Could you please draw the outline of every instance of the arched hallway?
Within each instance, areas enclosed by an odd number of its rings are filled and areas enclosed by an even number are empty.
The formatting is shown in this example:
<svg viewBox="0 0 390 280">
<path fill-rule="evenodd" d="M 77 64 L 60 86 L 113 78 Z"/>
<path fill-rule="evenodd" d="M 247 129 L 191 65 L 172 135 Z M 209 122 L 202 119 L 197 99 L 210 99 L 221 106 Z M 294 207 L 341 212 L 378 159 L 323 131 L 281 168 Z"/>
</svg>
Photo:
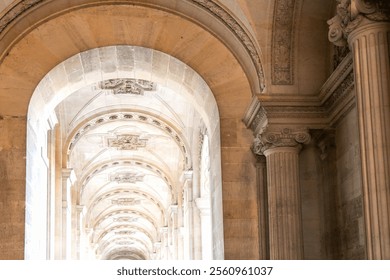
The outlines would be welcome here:
<svg viewBox="0 0 390 280">
<path fill-rule="evenodd" d="M 345 1 L 258 0 L 135 0 L 4 0 L 0 6 L 0 211 L 5 214 L 0 219 L 0 259 L 390 259 L 389 173 L 388 122 L 390 114 L 388 103 L 389 77 L 389 5 L 382 1 L 349 0 Z"/>
</svg>

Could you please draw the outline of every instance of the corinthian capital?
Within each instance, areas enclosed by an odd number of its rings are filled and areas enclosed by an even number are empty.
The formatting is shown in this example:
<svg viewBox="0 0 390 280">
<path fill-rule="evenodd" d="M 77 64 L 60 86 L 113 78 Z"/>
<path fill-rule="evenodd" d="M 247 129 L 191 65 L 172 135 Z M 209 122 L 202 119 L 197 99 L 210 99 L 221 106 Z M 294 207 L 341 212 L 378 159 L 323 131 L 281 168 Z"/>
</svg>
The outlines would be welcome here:
<svg viewBox="0 0 390 280">
<path fill-rule="evenodd" d="M 258 155 L 262 155 L 264 151 L 272 148 L 281 147 L 298 147 L 302 144 L 308 144 L 311 138 L 309 133 L 307 129 L 303 129 L 295 130 L 288 128 L 282 128 L 284 129 L 268 131 L 258 135 L 257 136 L 254 141 L 252 148 L 253 152 Z"/>
<path fill-rule="evenodd" d="M 390 3 L 388 0 L 335 0 L 338 2 L 337 9 L 337 14 L 332 19 L 328 20 L 329 30 L 328 37 L 331 42 L 338 46 L 346 46 L 348 35 L 360 24 L 377 21 L 389 21 Z"/>
</svg>

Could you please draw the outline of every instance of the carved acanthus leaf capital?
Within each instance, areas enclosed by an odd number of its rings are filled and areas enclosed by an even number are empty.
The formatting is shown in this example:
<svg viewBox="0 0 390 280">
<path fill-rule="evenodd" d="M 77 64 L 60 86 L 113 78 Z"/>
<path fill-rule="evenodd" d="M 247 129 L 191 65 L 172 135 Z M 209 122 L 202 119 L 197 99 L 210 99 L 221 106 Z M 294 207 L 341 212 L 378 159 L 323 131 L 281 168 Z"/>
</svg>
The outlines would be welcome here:
<svg viewBox="0 0 390 280">
<path fill-rule="evenodd" d="M 307 144 L 310 142 L 311 138 L 309 131 L 306 129 L 295 130 L 288 128 L 282 128 L 284 129 L 273 131 L 267 131 L 261 134 L 257 135 L 254 141 L 252 148 L 253 152 L 258 155 L 263 155 L 264 151 L 272 148 L 281 147 L 298 147 L 302 144 Z"/>
<path fill-rule="evenodd" d="M 337 46 L 345 46 L 347 43 L 347 39 L 350 33 L 355 29 L 363 22 L 386 21 L 390 21 L 390 2 L 383 0 L 337 0 L 338 4 L 336 10 L 337 14 L 332 19 L 328 20 L 329 30 L 328 36 L 329 40 Z"/>
</svg>

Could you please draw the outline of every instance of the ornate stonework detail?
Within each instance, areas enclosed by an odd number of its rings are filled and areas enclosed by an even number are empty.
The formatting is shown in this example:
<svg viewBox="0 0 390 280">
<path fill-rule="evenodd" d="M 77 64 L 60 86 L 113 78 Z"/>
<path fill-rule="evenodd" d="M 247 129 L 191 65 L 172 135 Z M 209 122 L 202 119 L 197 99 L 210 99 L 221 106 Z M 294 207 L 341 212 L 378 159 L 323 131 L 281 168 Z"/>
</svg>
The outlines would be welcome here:
<svg viewBox="0 0 390 280">
<path fill-rule="evenodd" d="M 337 46 L 343 46 L 347 45 L 347 39 L 350 33 L 360 24 L 364 21 L 368 22 L 373 21 L 390 21 L 390 2 L 382 0 L 375 1 L 371 0 L 337 0 L 338 4 L 336 9 L 337 15 L 328 21 L 329 28 L 329 32 L 328 36 L 329 40 Z"/>
<path fill-rule="evenodd" d="M 14 6 L 6 13 L 3 16 L 0 20 L 0 33 L 2 33 L 4 29 L 23 13 L 44 1 L 45 0 L 25 0 L 18 3 Z"/>
<path fill-rule="evenodd" d="M 260 107 L 255 117 L 252 122 L 250 127 L 254 134 L 262 134 L 264 130 L 265 130 L 268 123 L 267 114 L 267 113 L 264 107 Z"/>
<path fill-rule="evenodd" d="M 110 181 L 120 183 L 131 183 L 142 182 L 144 178 L 145 174 L 144 174 L 137 172 L 124 172 L 120 173 L 116 173 L 111 175 L 110 177 Z"/>
<path fill-rule="evenodd" d="M 298 146 L 301 144 L 306 144 L 310 142 L 311 138 L 310 133 L 306 130 L 293 130 L 289 128 L 284 128 L 278 131 L 267 131 L 262 134 L 258 135 L 255 139 L 252 148 L 253 152 L 258 155 L 263 155 L 263 152 L 271 148 L 280 147 L 293 147 Z"/>
<path fill-rule="evenodd" d="M 110 90 L 115 95 L 124 94 L 143 95 L 145 91 L 154 91 L 156 88 L 156 84 L 150 81 L 139 79 L 109 79 L 99 83 L 99 88 L 103 90 Z"/>
<path fill-rule="evenodd" d="M 350 52 L 350 50 L 348 46 L 347 45 L 343 46 L 338 46 L 334 45 L 333 63 L 333 70 L 335 70 L 338 66 Z"/>
<path fill-rule="evenodd" d="M 132 235 L 136 233 L 135 231 L 126 230 L 122 230 L 122 231 L 115 232 L 115 235 Z"/>
<path fill-rule="evenodd" d="M 131 134 L 124 134 L 122 135 L 117 135 L 116 138 L 109 138 L 107 139 L 108 143 L 108 147 L 115 148 L 119 150 L 137 150 L 140 148 L 145 148 L 147 143 L 148 139 L 141 139 L 139 135 Z"/>
<path fill-rule="evenodd" d="M 120 241 L 116 242 L 117 245 L 124 246 L 129 246 L 134 244 L 134 242 L 130 241 Z"/>
<path fill-rule="evenodd" d="M 330 109 L 336 104 L 343 101 L 347 96 L 348 93 L 353 89 L 354 85 L 354 74 L 352 70 L 348 75 L 341 83 L 336 89 L 333 93 L 326 101 L 323 106 L 327 109 Z"/>
<path fill-rule="evenodd" d="M 117 198 L 119 199 L 115 199 L 111 200 L 111 203 L 114 205 L 127 206 L 138 205 L 142 202 L 138 199 L 132 198 Z"/>
<path fill-rule="evenodd" d="M 263 69 L 261 61 L 260 56 L 255 45 L 250 37 L 245 30 L 241 26 L 229 13 L 216 3 L 212 0 L 189 0 L 199 5 L 217 17 L 234 33 L 244 46 L 251 57 L 252 61 L 256 68 L 260 84 L 261 91 L 265 90 L 265 81 Z"/>
<path fill-rule="evenodd" d="M 115 222 L 122 222 L 127 223 L 136 222 L 140 219 L 138 218 L 124 217 L 120 217 L 118 218 L 114 218 L 112 219 L 114 223 Z"/>
<path fill-rule="evenodd" d="M 253 63 L 256 69 L 261 91 L 265 90 L 265 78 L 263 68 L 260 57 L 254 42 L 243 27 L 222 7 L 220 6 L 212 0 L 186 0 L 192 3 L 196 4 L 205 10 L 212 14 L 224 23 L 236 36 L 240 41 L 247 51 L 250 56 Z M 0 33 L 13 21 L 33 7 L 41 3 L 47 2 L 50 0 L 24 0 L 17 4 L 0 19 Z"/>
<path fill-rule="evenodd" d="M 294 53 L 293 55 L 294 37 L 294 13 L 296 0 L 279 0 L 275 1 L 274 16 L 272 40 L 272 84 L 277 85 L 292 85 L 294 82 L 293 70 Z"/>
</svg>

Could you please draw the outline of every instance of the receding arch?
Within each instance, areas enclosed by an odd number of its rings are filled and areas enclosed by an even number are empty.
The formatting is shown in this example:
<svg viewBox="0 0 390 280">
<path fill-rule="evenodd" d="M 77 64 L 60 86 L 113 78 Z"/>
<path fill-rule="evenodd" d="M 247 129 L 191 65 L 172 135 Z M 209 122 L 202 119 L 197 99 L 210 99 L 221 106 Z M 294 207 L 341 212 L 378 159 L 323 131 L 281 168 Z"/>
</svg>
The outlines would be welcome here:
<svg viewBox="0 0 390 280">
<path fill-rule="evenodd" d="M 222 142 L 218 140 L 226 149 L 221 150 L 226 156 L 231 153 L 231 147 L 237 146 L 236 134 L 230 132 L 234 130 L 246 130 L 241 121 L 242 116 L 252 96 L 252 85 L 253 77 L 243 70 L 244 64 L 224 42 L 214 37 L 218 32 L 212 33 L 185 17 L 162 10 L 157 6 L 152 9 L 145 6 L 135 7 L 131 6 L 109 5 L 112 11 L 121 10 L 127 14 L 125 21 L 132 20 L 147 23 L 152 16 L 158 19 L 164 18 L 168 21 L 160 26 L 169 32 L 172 26 L 182 26 L 187 34 L 180 41 L 180 34 L 173 30 L 166 42 L 159 42 L 154 36 L 141 38 L 133 35 L 139 31 L 135 29 L 129 30 L 124 37 L 113 34 L 102 35 L 95 29 L 88 33 L 86 29 L 72 30 L 76 37 L 70 38 L 69 31 L 63 23 L 74 24 L 73 20 L 81 20 L 80 25 L 85 27 L 84 22 L 92 20 L 89 24 L 94 25 L 93 18 L 89 13 L 97 12 L 99 18 L 110 16 L 96 9 L 93 4 L 79 9 L 60 14 L 54 12 L 53 17 L 47 18 L 39 23 L 39 29 L 34 25 L 28 26 L 19 21 L 8 26 L 6 31 L 16 27 L 20 30 L 29 29 L 28 32 L 17 32 L 11 34 L 20 34 L 19 38 L 10 40 L 6 39 L 2 40 L 7 51 L 8 55 L 3 57 L 0 72 L 2 79 L 0 87 L 0 94 L 6 98 L 7 102 L 0 104 L 3 113 L 7 115 L 23 116 L 27 115 L 28 102 L 40 80 L 54 67 L 71 56 L 89 49 L 111 45 L 138 45 L 162 51 L 181 60 L 198 72 L 210 88 L 217 102 L 222 124 L 218 121 L 214 124 L 221 127 Z M 56 124 L 55 117 L 47 112 L 48 120 L 42 120 L 33 124 L 34 128 L 43 130 Z M 39 157 L 32 159 L 27 156 L 29 163 L 40 169 L 44 169 L 46 160 Z M 248 150 L 252 140 L 248 137 L 241 140 L 242 155 L 247 153 L 243 150 Z M 229 172 L 218 171 L 216 177 L 223 176 L 228 191 L 230 187 Z M 37 108 L 44 108 L 46 103 L 45 97 L 36 99 Z M 35 176 L 29 170 L 27 176 L 27 186 L 31 186 Z M 47 140 L 41 133 L 32 141 L 36 143 Z M 29 115 L 30 121 L 43 112 L 39 109 Z M 148 17 L 138 18 L 136 14 L 140 11 L 150 13 Z M 223 247 L 223 233 L 216 233 L 221 244 L 217 246 Z M 215 220 L 221 220 L 217 228 L 223 229 L 222 220 L 215 217 Z M 199 44 L 189 44 L 194 37 Z M 222 259 L 224 254 L 221 250 L 217 257 Z M 7 99 L 6 95 L 16 97 L 18 99 Z M 208 100 L 204 100 L 204 105 L 212 104 Z M 20 157 L 20 163 L 25 165 L 25 160 Z M 225 213 L 225 219 L 230 219 L 230 214 Z M 25 57 L 29 57 L 29 64 L 25 63 Z M 220 119 L 214 115 L 210 118 L 214 120 Z M 216 195 L 222 197 L 222 189 Z M 113 19 L 114 26 L 120 22 Z M 194 54 L 198 55 L 202 60 L 197 59 Z M 17 101 L 22 106 L 15 106 Z M 216 213 L 219 218 L 223 213 Z M 251 254 L 256 254 L 254 247 Z M 153 30 L 154 34 L 158 34 L 157 30 Z M 208 130 L 211 135 L 215 132 Z M 27 220 L 28 225 L 33 221 Z M 35 146 L 30 149 L 40 148 Z M 84 38 L 81 42 L 78 38 Z M 27 126 L 31 128 L 31 122 Z M 197 178 L 193 176 L 195 183 Z M 41 8 L 36 6 L 37 11 Z M 237 206 L 241 209 L 246 207 Z M 183 180 L 187 180 L 185 175 Z"/>
<path fill-rule="evenodd" d="M 65 178 L 80 177 L 79 182 L 74 179 L 64 181 L 67 185 L 66 189 L 68 194 L 62 194 L 63 198 L 68 200 L 68 207 L 78 202 L 84 210 L 82 215 L 84 220 L 93 220 L 104 213 L 106 208 L 111 212 L 120 205 L 132 205 L 132 201 L 142 197 L 157 207 L 161 221 L 159 225 L 169 227 L 177 223 L 172 217 L 173 213 L 177 213 L 177 203 L 182 204 L 184 200 L 182 196 L 184 185 L 178 186 L 181 176 L 181 172 L 192 170 L 198 147 L 190 147 L 189 143 L 197 140 L 195 134 L 186 128 L 188 124 L 193 127 L 197 123 L 214 134 L 210 136 L 214 147 L 219 147 L 219 123 L 212 120 L 218 113 L 218 108 L 211 92 L 206 83 L 190 68 L 178 60 L 154 50 L 131 46 L 112 46 L 89 51 L 70 58 L 57 66 L 44 77 L 37 87 L 30 103 L 29 120 L 33 127 L 37 124 L 33 130 L 34 135 L 45 133 L 45 128 L 39 127 L 39 123 L 45 122 L 48 117 L 54 119 L 53 124 L 60 123 L 66 124 L 67 117 L 61 116 L 61 108 L 70 102 L 73 92 L 85 92 L 87 102 L 75 117 L 68 118 L 71 124 L 60 129 L 64 135 L 62 168 L 69 169 L 63 174 L 70 174 Z M 140 141 L 127 130 L 139 125 L 154 127 L 168 137 L 185 160 L 182 170 L 166 169 L 161 157 L 157 157 L 154 162 L 148 163 L 143 159 L 137 162 L 139 146 L 110 149 L 103 146 L 108 145 L 104 136 L 96 136 L 91 144 L 97 146 L 96 155 L 81 158 L 84 164 L 77 162 L 80 152 L 84 150 L 88 155 L 86 137 L 96 135 L 95 130 L 108 129 L 114 125 L 118 127 L 111 131 L 125 131 L 125 135 L 131 136 L 128 141 Z M 123 185 L 114 186 L 112 182 L 104 182 L 109 178 L 100 176 L 112 169 L 119 171 L 122 165 L 143 167 L 152 172 L 168 186 L 169 196 L 175 199 L 164 202 L 154 197 L 152 193 L 137 190 L 136 179 L 131 183 L 125 181 Z M 107 80 L 106 69 L 103 63 L 94 66 L 93 71 L 86 66 L 94 63 L 89 54 L 95 54 L 102 61 L 106 52 L 110 52 L 114 57 L 109 73 L 110 82 L 123 87 L 120 94 L 125 94 L 123 108 L 109 111 L 105 110 L 99 98 L 118 100 L 111 96 L 110 90 L 104 97 L 99 93 L 90 100 L 88 96 L 101 89 L 96 86 Z M 192 123 L 184 123 L 179 117 L 185 116 L 186 111 L 175 113 L 170 106 L 160 117 L 152 113 L 131 108 L 143 102 L 144 98 L 148 98 L 148 103 L 152 111 L 160 109 L 163 104 L 161 97 L 171 101 L 173 97 L 185 100 L 193 107 L 194 118 Z M 172 76 L 165 74 L 161 77 L 157 72 L 145 79 L 145 69 L 156 67 L 170 68 L 171 64 L 184 69 L 186 74 L 182 73 L 181 77 L 176 74 Z M 159 96 L 158 100 L 152 95 L 143 97 L 137 90 L 136 83 L 154 83 L 152 89 L 156 91 L 155 95 Z M 93 177 L 100 182 L 94 187 L 97 191 L 89 199 L 81 197 L 84 187 Z M 120 70 L 120 53 L 132 58 L 128 65 L 128 70 Z M 214 154 L 214 167 L 216 172 L 220 174 L 220 149 L 215 149 Z M 37 100 L 45 100 L 44 114 L 34 114 L 42 104 Z M 101 220 L 98 226 L 94 226 L 92 230 L 103 224 L 114 229 L 119 226 L 112 227 L 112 222 L 107 223 Z M 217 176 L 215 182 L 214 189 L 221 188 L 221 178 Z M 70 211 L 62 227 L 70 228 Z M 152 62 L 155 56 L 168 58 L 160 62 Z M 70 189 L 74 187 L 77 191 L 76 195 L 71 195 Z M 192 81 L 186 81 L 187 74 L 191 73 Z M 171 123 L 182 123 L 180 129 Z M 55 110 L 60 117 L 52 117 Z M 112 205 L 115 197 L 118 206 Z M 100 244 L 92 238 L 89 242 Z M 146 235 L 151 236 L 151 232 L 145 231 Z M 208 101 L 207 106 L 203 106 L 206 99 Z M 130 155 L 127 149 L 134 150 Z M 53 172 L 53 166 L 47 172 Z M 168 212 L 166 207 L 173 207 Z M 68 75 L 64 84 L 64 76 Z M 151 186 L 143 183 L 143 187 Z M 143 180 L 143 175 L 137 180 Z M 168 257 L 167 251 L 163 257 Z M 137 102 L 132 105 L 126 103 Z M 126 153 L 132 157 L 125 157 Z M 110 234 L 111 229 L 105 233 Z M 121 158 L 120 162 L 115 158 Z M 162 164 L 163 168 L 157 167 Z M 220 209 L 216 212 L 222 213 Z"/>
</svg>

